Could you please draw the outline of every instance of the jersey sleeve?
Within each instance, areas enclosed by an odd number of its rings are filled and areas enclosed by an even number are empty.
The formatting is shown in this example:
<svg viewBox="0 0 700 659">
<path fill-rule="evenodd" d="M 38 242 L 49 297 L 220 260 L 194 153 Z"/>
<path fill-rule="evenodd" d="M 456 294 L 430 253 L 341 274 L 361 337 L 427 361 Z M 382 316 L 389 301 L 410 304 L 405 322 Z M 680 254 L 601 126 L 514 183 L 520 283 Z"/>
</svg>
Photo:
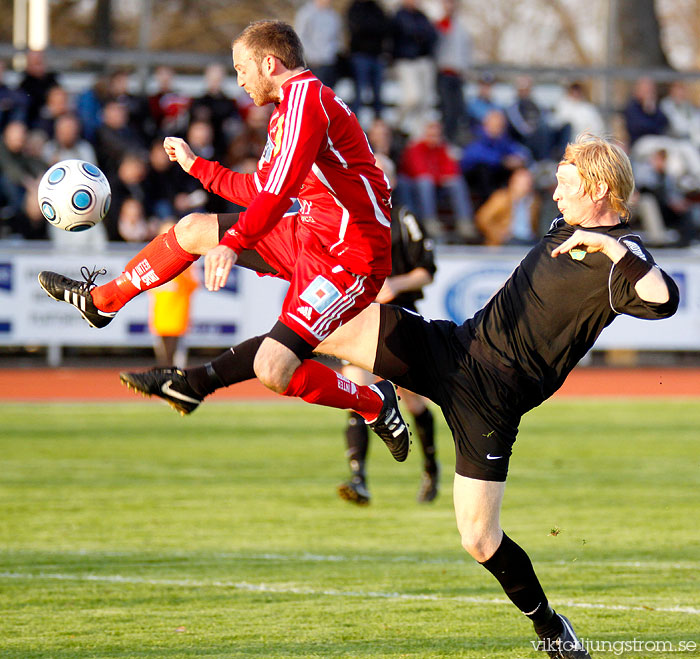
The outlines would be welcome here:
<svg viewBox="0 0 700 659">
<path fill-rule="evenodd" d="M 277 124 L 275 143 L 268 169 L 269 174 L 262 185 L 262 189 L 248 206 L 246 213 L 236 225 L 226 233 L 221 243 L 237 252 L 251 248 L 277 224 L 289 207 L 291 199 L 295 198 L 304 180 L 308 174 L 326 137 L 328 118 L 322 107 L 316 87 L 309 84 L 291 85 L 286 109 L 281 119 L 283 125 Z"/>
<path fill-rule="evenodd" d="M 205 189 L 219 196 L 242 206 L 247 207 L 258 193 L 261 188 L 259 171 L 254 174 L 242 174 L 223 167 L 220 163 L 197 157 L 192 166 L 189 173 L 200 181 Z"/>
<path fill-rule="evenodd" d="M 670 276 L 658 267 L 651 255 L 641 242 L 630 237 L 623 237 L 619 241 L 635 255 L 650 263 L 659 270 L 669 291 L 669 301 L 662 303 L 655 303 L 646 301 L 640 298 L 634 287 L 614 265 L 611 270 L 609 283 L 610 303 L 616 313 L 628 315 L 643 319 L 663 319 L 671 316 L 676 312 L 679 302 L 679 291 L 677 285 Z"/>
</svg>

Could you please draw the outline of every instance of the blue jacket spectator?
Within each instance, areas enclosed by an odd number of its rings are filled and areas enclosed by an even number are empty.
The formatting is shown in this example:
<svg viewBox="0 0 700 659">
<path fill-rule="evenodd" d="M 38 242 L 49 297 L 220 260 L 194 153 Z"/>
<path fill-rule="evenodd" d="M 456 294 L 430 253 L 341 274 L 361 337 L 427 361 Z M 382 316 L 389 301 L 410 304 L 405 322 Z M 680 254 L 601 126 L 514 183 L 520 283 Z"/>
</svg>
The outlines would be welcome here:
<svg viewBox="0 0 700 659">
<path fill-rule="evenodd" d="M 506 117 L 501 110 L 492 110 L 485 117 L 475 139 L 464 148 L 460 163 L 462 171 L 467 178 L 474 199 L 478 205 L 487 199 L 495 190 L 506 186 L 511 172 L 515 169 L 530 164 L 532 158 L 528 149 L 508 135 Z"/>
<path fill-rule="evenodd" d="M 668 127 L 668 119 L 662 111 L 659 106 L 656 84 L 651 78 L 643 77 L 638 80 L 634 87 L 633 96 L 626 107 L 624 113 L 630 144 L 634 144 L 638 139 L 646 135 L 661 135 L 665 133 Z"/>
<path fill-rule="evenodd" d="M 438 36 L 437 32 L 432 24 L 425 14 L 416 7 L 414 0 L 404 0 L 404 2 L 394 15 L 392 23 L 393 51 L 393 59 L 414 59 L 433 55 Z"/>
</svg>

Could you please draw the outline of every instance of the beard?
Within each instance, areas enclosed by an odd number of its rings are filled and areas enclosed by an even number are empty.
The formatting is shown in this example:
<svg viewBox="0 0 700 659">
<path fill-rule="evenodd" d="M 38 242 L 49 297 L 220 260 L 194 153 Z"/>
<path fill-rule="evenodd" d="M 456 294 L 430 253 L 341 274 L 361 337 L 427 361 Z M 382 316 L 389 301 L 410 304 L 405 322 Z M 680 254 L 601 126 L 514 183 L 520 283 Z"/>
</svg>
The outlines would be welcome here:
<svg viewBox="0 0 700 659">
<path fill-rule="evenodd" d="M 273 83 L 261 76 L 256 83 L 250 90 L 249 94 L 256 106 L 261 106 L 278 101 L 278 98 Z"/>
</svg>

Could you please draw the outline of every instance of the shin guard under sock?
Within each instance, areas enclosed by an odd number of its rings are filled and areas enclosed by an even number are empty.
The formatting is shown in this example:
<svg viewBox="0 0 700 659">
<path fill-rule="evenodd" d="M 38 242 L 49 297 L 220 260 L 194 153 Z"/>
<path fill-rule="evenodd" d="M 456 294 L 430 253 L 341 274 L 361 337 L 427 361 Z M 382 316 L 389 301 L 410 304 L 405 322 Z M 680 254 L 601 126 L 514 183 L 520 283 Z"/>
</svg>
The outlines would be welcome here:
<svg viewBox="0 0 700 659">
<path fill-rule="evenodd" d="M 492 557 L 481 564 L 498 580 L 506 594 L 521 612 L 532 620 L 536 632 L 542 637 L 557 637 L 562 630 L 562 623 L 551 608 L 535 573 L 531 562 L 525 551 L 504 533 L 501 544 Z"/>
<path fill-rule="evenodd" d="M 101 310 L 107 312 L 115 312 L 122 308 L 126 303 L 141 292 L 156 287 L 173 279 L 200 257 L 185 251 L 177 241 L 173 227 L 167 233 L 159 235 L 150 242 L 129 261 L 121 275 L 106 284 L 95 287 L 91 292 L 94 304 Z"/>
<path fill-rule="evenodd" d="M 312 360 L 304 360 L 294 373 L 288 386 L 282 395 L 299 397 L 310 403 L 343 409 L 352 409 L 366 419 L 374 419 L 379 415 L 383 402 L 380 396 L 374 390 L 367 386 L 359 386 L 327 366 Z"/>
</svg>

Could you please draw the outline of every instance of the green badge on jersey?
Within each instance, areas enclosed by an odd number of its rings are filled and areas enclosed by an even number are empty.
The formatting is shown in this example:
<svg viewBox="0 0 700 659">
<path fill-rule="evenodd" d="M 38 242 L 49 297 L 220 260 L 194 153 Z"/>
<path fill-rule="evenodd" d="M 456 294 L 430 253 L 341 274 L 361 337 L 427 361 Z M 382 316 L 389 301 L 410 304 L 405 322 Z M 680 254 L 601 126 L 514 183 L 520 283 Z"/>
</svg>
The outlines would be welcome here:
<svg viewBox="0 0 700 659">
<path fill-rule="evenodd" d="M 587 253 L 586 250 L 582 249 L 572 248 L 574 249 L 569 250 L 569 254 L 572 259 L 579 261 L 583 260 Z"/>
</svg>

